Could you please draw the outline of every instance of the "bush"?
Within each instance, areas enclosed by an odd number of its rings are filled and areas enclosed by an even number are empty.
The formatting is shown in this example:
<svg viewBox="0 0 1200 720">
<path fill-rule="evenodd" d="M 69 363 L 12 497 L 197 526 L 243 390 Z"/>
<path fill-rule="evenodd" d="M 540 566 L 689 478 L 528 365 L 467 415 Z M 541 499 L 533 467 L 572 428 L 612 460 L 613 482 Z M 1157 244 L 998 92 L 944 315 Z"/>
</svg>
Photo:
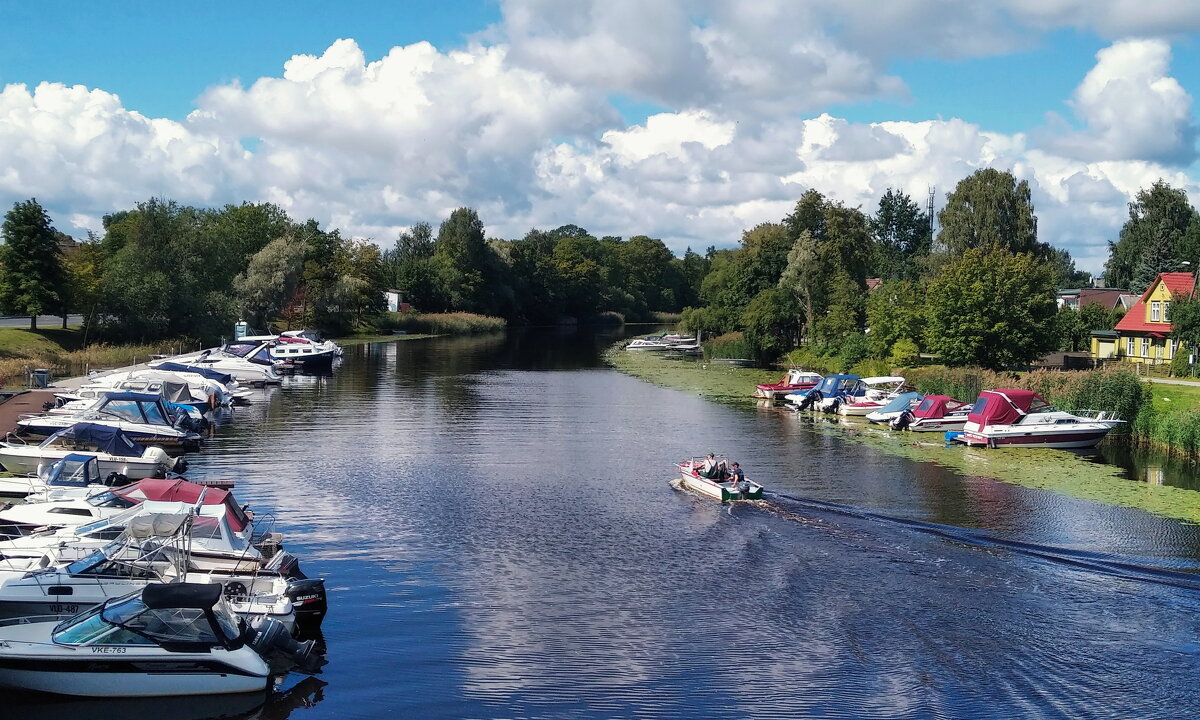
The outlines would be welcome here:
<svg viewBox="0 0 1200 720">
<path fill-rule="evenodd" d="M 742 332 L 731 332 L 716 337 L 704 342 L 703 345 L 705 356 L 709 358 L 740 359 L 748 359 L 752 357 L 752 349 L 746 341 Z"/>
<path fill-rule="evenodd" d="M 893 367 L 903 367 L 912 365 L 919 359 L 919 347 L 912 339 L 906 338 L 900 338 L 893 344 L 888 361 Z"/>
</svg>

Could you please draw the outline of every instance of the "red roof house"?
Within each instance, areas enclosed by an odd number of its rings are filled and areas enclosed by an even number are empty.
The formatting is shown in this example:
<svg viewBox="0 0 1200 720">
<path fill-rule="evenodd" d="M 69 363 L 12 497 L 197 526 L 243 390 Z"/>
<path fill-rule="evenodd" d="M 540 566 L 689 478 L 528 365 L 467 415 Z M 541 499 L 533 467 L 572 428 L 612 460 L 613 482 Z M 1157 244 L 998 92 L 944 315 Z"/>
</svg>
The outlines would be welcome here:
<svg viewBox="0 0 1200 720">
<path fill-rule="evenodd" d="M 1170 304 L 1174 300 L 1189 297 L 1194 293 L 1195 276 L 1189 272 L 1159 273 L 1159 275 L 1115 327 L 1117 338 L 1116 351 L 1118 355 L 1137 362 L 1146 362 L 1154 364 L 1171 361 L 1178 348 L 1178 343 L 1169 340 L 1173 327 L 1167 320 Z"/>
</svg>

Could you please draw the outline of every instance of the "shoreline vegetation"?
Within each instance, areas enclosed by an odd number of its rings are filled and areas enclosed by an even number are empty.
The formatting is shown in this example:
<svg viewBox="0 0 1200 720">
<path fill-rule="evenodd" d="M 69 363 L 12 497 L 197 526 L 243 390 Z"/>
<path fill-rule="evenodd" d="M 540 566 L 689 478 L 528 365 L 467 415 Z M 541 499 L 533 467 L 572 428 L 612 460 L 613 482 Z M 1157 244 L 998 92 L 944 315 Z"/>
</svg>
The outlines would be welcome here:
<svg viewBox="0 0 1200 720">
<path fill-rule="evenodd" d="M 1200 493 L 1188 489 L 1129 480 L 1119 467 L 1094 463 L 1082 456 L 1064 450 L 984 449 L 946 446 L 940 439 L 895 433 L 855 421 L 841 421 L 819 416 L 812 423 L 814 430 L 873 447 L 882 452 L 920 462 L 930 462 L 971 476 L 981 476 L 1026 487 L 1042 489 L 1081 499 L 1138 508 L 1159 516 L 1200 523 Z M 624 352 L 622 342 L 606 351 L 605 360 L 618 371 L 654 384 L 696 394 L 716 402 L 749 410 L 761 407 L 752 393 L 755 384 L 779 380 L 780 371 L 741 367 L 717 362 L 668 359 L 653 353 Z M 1087 373 L 1025 373 L 1025 384 L 1008 374 L 1003 374 L 1007 386 L 1029 387 L 1047 393 L 1047 400 L 1072 398 L 1076 401 L 1104 399 L 1107 393 L 1123 391 L 1135 396 L 1140 422 L 1129 423 L 1149 433 L 1143 443 L 1161 447 L 1164 428 L 1181 413 L 1155 409 L 1159 388 L 1140 381 L 1132 372 L 1119 368 Z M 957 387 L 960 394 L 967 383 L 995 381 L 985 370 L 924 368 L 907 371 L 918 384 L 933 388 L 929 393 Z M 1195 410 L 1182 413 L 1189 418 L 1200 415 Z M 806 416 L 796 415 L 796 422 L 807 422 Z M 1169 430 L 1164 437 L 1173 438 Z"/>
</svg>

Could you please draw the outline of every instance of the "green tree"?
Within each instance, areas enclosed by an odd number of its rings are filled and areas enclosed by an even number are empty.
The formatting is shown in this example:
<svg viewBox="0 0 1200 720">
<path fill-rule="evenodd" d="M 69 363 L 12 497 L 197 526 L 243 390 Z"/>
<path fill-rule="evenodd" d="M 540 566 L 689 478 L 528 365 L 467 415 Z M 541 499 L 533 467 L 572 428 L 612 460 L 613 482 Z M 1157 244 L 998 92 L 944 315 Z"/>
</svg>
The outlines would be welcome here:
<svg viewBox="0 0 1200 720">
<path fill-rule="evenodd" d="M 1048 251 L 1047 261 L 1053 266 L 1058 279 L 1057 283 L 1060 288 L 1078 288 L 1088 286 L 1091 281 L 1091 274 L 1086 271 L 1078 270 L 1069 251 L 1063 248 L 1056 248 L 1050 247 Z"/>
<path fill-rule="evenodd" d="M 928 254 L 932 245 L 931 229 L 928 215 L 905 193 L 889 188 L 880 199 L 877 212 L 869 221 L 869 229 L 874 241 L 874 256 L 872 260 L 872 274 L 885 279 L 892 278 L 916 279 L 919 274 L 918 259 Z"/>
<path fill-rule="evenodd" d="M 1185 190 L 1173 188 L 1160 178 L 1149 188 L 1140 189 L 1128 207 L 1129 216 L 1122 228 L 1117 242 L 1109 241 L 1110 255 L 1105 267 L 1105 282 L 1109 287 L 1132 288 L 1139 267 L 1146 261 L 1148 247 L 1157 243 L 1165 244 L 1166 249 L 1159 248 L 1150 252 L 1155 257 L 1167 256 L 1175 263 L 1186 260 L 1195 268 L 1200 259 L 1200 216 L 1190 203 Z"/>
<path fill-rule="evenodd" d="M 1139 262 L 1135 269 L 1133 278 L 1128 287 L 1134 294 L 1143 294 L 1160 273 L 1178 271 L 1181 265 L 1177 258 L 1175 248 L 1178 239 L 1173 231 L 1162 222 L 1145 240 Z"/>
<path fill-rule="evenodd" d="M 817 342 L 829 347 L 839 347 L 851 335 L 861 333 L 865 308 L 865 299 L 861 284 L 856 282 L 845 270 L 839 269 L 828 284 L 829 292 L 829 303 L 823 315 L 818 318 L 812 329 L 812 335 Z"/>
<path fill-rule="evenodd" d="M 819 263 L 819 249 L 817 241 L 811 231 L 806 229 L 798 237 L 788 255 L 788 261 L 778 285 L 792 294 L 804 319 L 804 326 L 809 334 L 816 323 L 818 310 L 824 308 L 827 291 L 823 269 Z"/>
<path fill-rule="evenodd" d="M 496 315 L 506 311 L 506 298 L 511 295 L 511 288 L 505 275 L 503 263 L 486 240 L 483 223 L 474 210 L 464 207 L 455 210 L 441 225 L 437 236 L 433 258 L 440 277 L 441 284 L 448 296 L 452 309 Z"/>
<path fill-rule="evenodd" d="M 34 198 L 26 201 L 15 203 L 5 216 L 0 232 L 4 243 L 0 248 L 0 307 L 14 314 L 26 314 L 30 316 L 30 329 L 37 330 L 37 315 L 57 311 L 63 306 L 64 278 L 63 261 L 57 234 L 47 213 Z"/>
<path fill-rule="evenodd" d="M 922 291 L 915 283 L 905 280 L 888 280 L 867 296 L 867 317 L 868 335 L 872 356 L 881 358 L 888 355 L 899 340 L 906 339 L 915 345 L 916 339 L 923 337 L 925 325 L 925 300 Z M 910 354 L 919 352 L 919 347 Z"/>
<path fill-rule="evenodd" d="M 282 314 L 285 307 L 293 300 L 299 287 L 303 271 L 306 248 L 302 241 L 290 234 L 286 234 L 268 243 L 261 251 L 252 256 L 244 273 L 238 275 L 233 282 L 233 289 L 237 296 L 245 319 L 254 328 L 265 331 L 269 322 Z"/>
<path fill-rule="evenodd" d="M 797 309 L 791 294 L 779 288 L 769 288 L 756 295 L 742 313 L 742 323 L 744 327 L 744 337 L 754 355 L 754 359 L 761 364 L 773 361 L 794 346 L 797 330 Z"/>
<path fill-rule="evenodd" d="M 1171 337 L 1181 343 L 1180 354 L 1190 354 L 1200 352 L 1200 299 L 1193 296 L 1175 299 L 1168 306 L 1168 320 L 1172 326 Z"/>
<path fill-rule="evenodd" d="M 985 247 L 993 245 L 1004 248 L 1011 253 L 1027 253 L 1044 254 L 1046 249 L 1037 242 L 1037 222 L 1031 198 L 1031 191 L 1027 181 L 1017 182 L 1012 173 L 985 167 L 960 181 L 952 192 L 948 193 L 946 206 L 938 214 L 939 225 L 938 244 L 952 256 L 957 256 L 969 249 Z"/>
<path fill-rule="evenodd" d="M 946 264 L 938 277 L 931 279 L 927 293 L 927 339 L 930 347 L 947 365 L 976 365 L 993 369 L 1026 364 L 1056 347 L 1058 340 L 1054 325 L 1056 306 L 1054 298 L 1056 276 L 1052 268 L 1028 253 L 1012 255 L 1002 246 L 990 246 L 968 249 L 961 257 Z"/>
</svg>

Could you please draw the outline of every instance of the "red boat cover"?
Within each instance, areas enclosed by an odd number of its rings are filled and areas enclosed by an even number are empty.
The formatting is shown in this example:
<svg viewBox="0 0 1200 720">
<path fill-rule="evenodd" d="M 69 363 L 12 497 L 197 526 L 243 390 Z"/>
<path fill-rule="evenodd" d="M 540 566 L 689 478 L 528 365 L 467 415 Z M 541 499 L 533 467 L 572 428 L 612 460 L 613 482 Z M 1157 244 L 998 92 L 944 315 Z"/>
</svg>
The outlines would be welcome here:
<svg viewBox="0 0 1200 720">
<path fill-rule="evenodd" d="M 914 418 L 924 418 L 939 419 L 944 418 L 947 412 L 961 408 L 965 403 L 943 395 L 927 395 L 917 407 L 912 411 Z"/>
<path fill-rule="evenodd" d="M 280 342 L 289 343 L 299 343 L 306 344 L 311 342 L 308 339 L 299 337 L 285 336 L 280 336 L 276 339 Z"/>
<path fill-rule="evenodd" d="M 148 478 L 112 491 L 117 495 L 136 502 L 145 500 L 181 502 L 193 504 L 200 500 L 203 492 L 203 505 L 225 505 L 230 527 L 235 531 L 244 530 L 248 519 L 229 491 L 218 488 L 204 486 L 178 478 L 161 479 L 155 478 Z"/>
<path fill-rule="evenodd" d="M 980 429 L 991 425 L 1012 424 L 1023 415 L 1050 405 L 1033 391 L 1021 389 L 997 389 L 982 391 L 968 417 L 968 422 L 978 423 Z"/>
</svg>

